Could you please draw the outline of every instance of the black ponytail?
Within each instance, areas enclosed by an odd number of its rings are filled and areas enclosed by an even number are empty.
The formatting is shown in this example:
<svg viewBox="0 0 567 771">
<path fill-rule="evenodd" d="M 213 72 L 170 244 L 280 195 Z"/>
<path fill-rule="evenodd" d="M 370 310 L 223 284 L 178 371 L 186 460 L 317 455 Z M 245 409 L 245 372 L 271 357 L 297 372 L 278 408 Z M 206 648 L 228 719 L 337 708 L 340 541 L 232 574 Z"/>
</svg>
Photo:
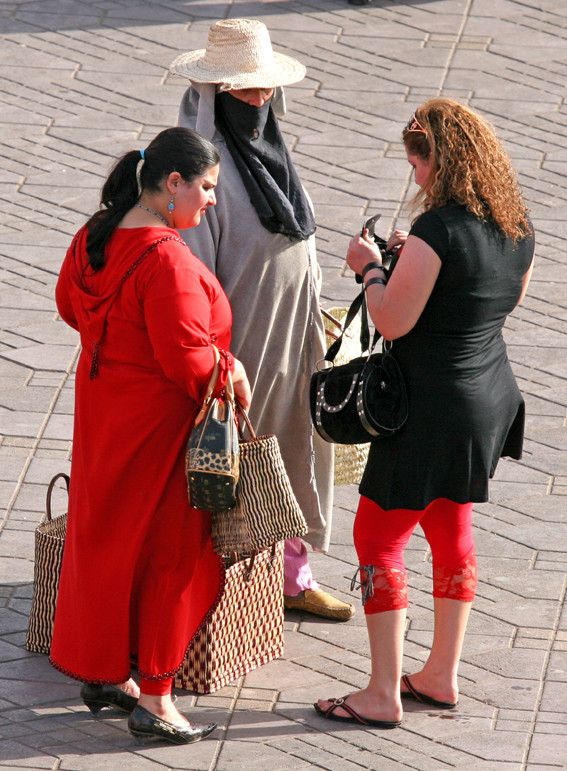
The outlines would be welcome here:
<svg viewBox="0 0 567 771">
<path fill-rule="evenodd" d="M 203 175 L 211 167 L 219 163 L 220 157 L 218 151 L 211 142 L 190 129 L 179 127 L 174 127 L 163 131 L 155 137 L 145 151 L 138 184 L 137 169 L 142 157 L 139 151 L 131 151 L 127 153 L 115 163 L 102 189 L 101 196 L 101 209 L 90 218 L 87 224 L 87 252 L 92 270 L 97 271 L 104 267 L 106 246 L 114 230 L 125 215 L 136 203 L 143 191 L 159 192 L 161 183 L 173 172 L 177 171 L 185 182 L 190 182 L 196 177 Z"/>
</svg>

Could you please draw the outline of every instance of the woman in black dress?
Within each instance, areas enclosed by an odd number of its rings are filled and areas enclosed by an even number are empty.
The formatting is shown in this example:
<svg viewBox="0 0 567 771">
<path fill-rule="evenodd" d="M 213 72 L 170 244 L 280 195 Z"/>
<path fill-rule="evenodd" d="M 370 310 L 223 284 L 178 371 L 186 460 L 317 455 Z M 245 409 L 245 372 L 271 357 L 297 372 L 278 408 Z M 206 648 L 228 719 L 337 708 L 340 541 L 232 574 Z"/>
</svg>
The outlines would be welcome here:
<svg viewBox="0 0 567 771">
<path fill-rule="evenodd" d="M 360 487 L 361 497 L 354 528 L 373 669 L 368 687 L 343 699 L 321 700 L 314 707 L 326 718 L 386 728 L 398 726 L 402 716 L 402 698 L 411 698 L 440 709 L 455 708 L 458 698 L 457 671 L 468 617 L 476 589 L 477 577 L 471 514 L 473 503 L 488 500 L 488 483 L 501 456 L 521 457 L 525 406 L 509 364 L 501 331 L 508 315 L 525 296 L 533 265 L 534 240 L 528 213 L 509 159 L 489 125 L 477 113 L 451 100 L 437 98 L 422 105 L 411 118 L 402 136 L 419 191 L 414 202 L 421 213 L 414 221 L 409 234 L 396 230 L 387 246 L 402 246 L 387 279 L 378 249 L 368 235 L 351 239 L 346 262 L 365 280 L 369 311 L 377 329 L 392 345 L 408 389 L 410 414 L 406 424 L 395 436 L 374 442 Z M 435 626 L 431 652 L 421 671 L 401 677 L 408 585 L 402 553 L 416 525 L 420 524 L 432 550 Z"/>
</svg>

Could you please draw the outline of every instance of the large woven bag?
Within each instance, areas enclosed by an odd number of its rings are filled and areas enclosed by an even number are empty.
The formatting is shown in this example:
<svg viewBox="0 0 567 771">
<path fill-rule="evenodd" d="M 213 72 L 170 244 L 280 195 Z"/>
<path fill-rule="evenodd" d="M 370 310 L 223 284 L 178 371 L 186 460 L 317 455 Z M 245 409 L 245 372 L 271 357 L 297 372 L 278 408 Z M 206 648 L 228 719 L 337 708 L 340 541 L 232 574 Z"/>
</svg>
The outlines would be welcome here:
<svg viewBox="0 0 567 771">
<path fill-rule="evenodd" d="M 33 596 L 25 645 L 28 650 L 41 653 L 49 653 L 51 645 L 52 633 L 67 524 L 67 513 L 53 519 L 51 513 L 51 499 L 54 486 L 59 478 L 64 479 L 69 492 L 69 476 L 63 473 L 57 473 L 49 484 L 46 497 L 46 520 L 35 529 L 35 554 Z"/>
<path fill-rule="evenodd" d="M 245 554 L 268 548 L 275 542 L 305 535 L 308 531 L 308 527 L 292 489 L 283 461 L 276 435 L 257 436 L 244 410 L 238 406 L 239 411 L 250 433 L 251 438 L 240 440 L 240 477 L 237 491 L 235 508 L 228 511 L 213 512 L 211 530 L 214 550 L 217 554 L 222 555 L 234 552 Z"/>
<path fill-rule="evenodd" d="M 359 484 L 361 480 L 368 458 L 370 443 L 356 445 L 334 445 L 335 457 L 335 468 L 334 481 L 336 485 L 351 484 Z M 335 359 L 335 364 L 340 365 L 360 356 L 363 352 L 360 340 L 361 332 L 361 322 L 358 315 L 345 332 L 341 348 Z M 327 342 L 328 346 L 344 331 L 343 323 L 348 312 L 349 307 L 332 307 L 326 310 L 321 309 L 324 319 Z"/>
<path fill-rule="evenodd" d="M 201 628 L 191 645 L 181 668 L 174 680 L 174 686 L 200 693 L 212 693 L 250 671 L 282 655 L 284 646 L 283 627 L 283 544 L 279 543 L 268 549 L 229 566 L 226 571 L 226 582 L 223 598 L 211 616 Z"/>
</svg>

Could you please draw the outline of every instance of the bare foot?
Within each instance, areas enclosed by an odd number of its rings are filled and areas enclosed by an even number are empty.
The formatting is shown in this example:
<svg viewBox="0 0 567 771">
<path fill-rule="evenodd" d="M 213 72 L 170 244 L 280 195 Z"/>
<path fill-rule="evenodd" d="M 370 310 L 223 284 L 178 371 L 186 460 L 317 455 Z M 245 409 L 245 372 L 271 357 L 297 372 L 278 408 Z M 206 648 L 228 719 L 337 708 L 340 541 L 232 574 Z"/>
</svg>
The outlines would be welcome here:
<svg viewBox="0 0 567 771">
<path fill-rule="evenodd" d="M 347 698 L 349 706 L 357 712 L 361 717 L 389 722 L 392 721 L 400 721 L 403 714 L 403 709 L 399 700 L 388 700 L 383 697 L 369 692 L 368 688 L 349 694 Z M 325 712 L 333 703 L 328 700 L 321 699 L 317 701 L 319 706 Z M 338 717 L 345 717 L 350 714 L 339 705 L 333 713 Z"/>
</svg>

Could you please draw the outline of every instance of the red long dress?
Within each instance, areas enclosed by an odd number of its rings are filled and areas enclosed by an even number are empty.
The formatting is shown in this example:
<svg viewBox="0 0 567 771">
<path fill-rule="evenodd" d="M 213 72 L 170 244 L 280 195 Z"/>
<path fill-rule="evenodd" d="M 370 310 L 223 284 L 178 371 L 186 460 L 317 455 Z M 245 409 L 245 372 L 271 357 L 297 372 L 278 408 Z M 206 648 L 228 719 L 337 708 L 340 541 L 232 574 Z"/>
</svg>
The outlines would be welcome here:
<svg viewBox="0 0 567 771">
<path fill-rule="evenodd" d="M 210 513 L 189 509 L 184 471 L 184 455 L 187 439 L 215 362 L 211 342 L 225 352 L 230 346 L 231 309 L 218 280 L 167 227 L 116 229 L 108 245 L 106 265 L 94 275 L 86 260 L 86 230 L 80 230 L 65 259 L 55 292 L 61 317 L 81 334 L 82 349 L 76 376 L 74 436 L 68 526 L 50 659 L 55 668 L 76 679 L 93 682 L 119 683 L 129 678 L 131 661 L 137 660 L 140 676 L 154 681 L 171 677 L 181 664 L 188 644 L 223 592 L 224 572 L 220 559 L 213 552 L 210 534 Z M 219 386 L 223 386 L 234 359 L 223 353 Z M 123 278 L 150 245 L 159 239 L 165 239 Z M 99 345 L 93 368 L 94 342 Z"/>
</svg>

